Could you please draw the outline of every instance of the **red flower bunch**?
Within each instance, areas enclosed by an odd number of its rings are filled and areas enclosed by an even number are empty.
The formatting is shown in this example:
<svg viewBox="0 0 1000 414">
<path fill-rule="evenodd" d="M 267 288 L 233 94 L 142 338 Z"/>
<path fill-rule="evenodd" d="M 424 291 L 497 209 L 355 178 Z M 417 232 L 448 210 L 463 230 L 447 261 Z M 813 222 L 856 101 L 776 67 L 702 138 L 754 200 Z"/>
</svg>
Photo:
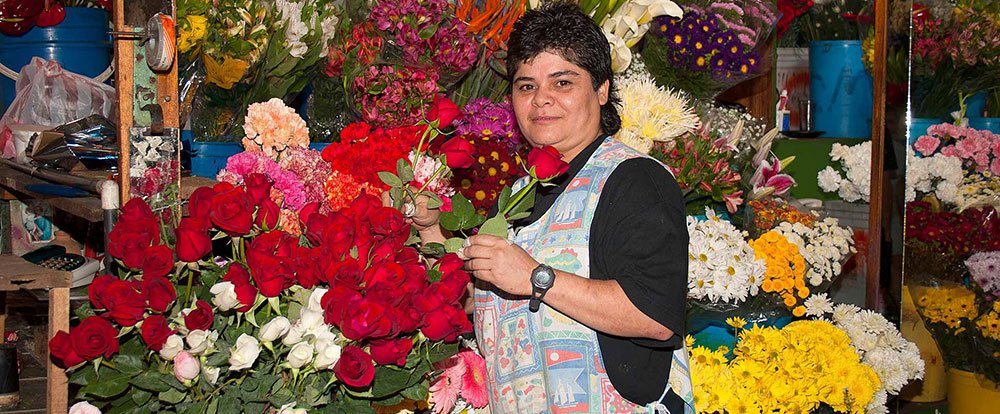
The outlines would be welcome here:
<svg viewBox="0 0 1000 414">
<path fill-rule="evenodd" d="M 700 128 L 698 131 L 682 135 L 674 141 L 655 143 L 651 155 L 665 164 L 672 172 L 685 196 L 686 208 L 690 214 L 701 214 L 704 210 L 704 206 L 712 202 L 725 203 L 729 212 L 733 214 L 742 202 L 743 192 L 740 188 L 741 175 L 732 168 L 734 149 L 727 144 L 725 139 L 713 139 L 706 128 Z"/>
<path fill-rule="evenodd" d="M 52 0 L 47 7 L 45 0 L 5 0 L 0 3 L 0 33 L 10 36 L 18 36 L 25 33 L 35 26 L 44 27 L 49 27 L 57 25 L 65 19 L 66 11 L 61 1 Z M 112 4 L 110 0 L 94 0 L 95 5 L 106 10 L 111 10 Z"/>
<path fill-rule="evenodd" d="M 1000 218 L 993 208 L 971 208 L 959 213 L 948 211 L 935 211 L 931 204 L 923 201 L 907 203 L 906 238 L 908 242 L 913 240 L 928 244 L 937 244 L 941 251 L 963 258 L 980 251 L 1000 250 Z"/>
<path fill-rule="evenodd" d="M 326 147 L 322 154 L 323 159 L 330 162 L 333 173 L 327 180 L 324 187 L 327 195 L 327 201 L 334 210 L 344 207 L 360 194 L 364 193 L 377 196 L 388 187 L 378 178 L 378 171 L 395 171 L 397 160 L 405 157 L 417 144 L 424 127 L 416 126 L 389 129 L 375 128 L 363 121 L 348 125 L 341 133 L 341 140 Z"/>
<path fill-rule="evenodd" d="M 777 24 L 779 37 L 783 36 L 790 26 L 794 19 L 808 12 L 814 5 L 813 0 L 778 0 L 777 5 L 778 11 L 782 14 Z"/>
<path fill-rule="evenodd" d="M 344 66 L 350 58 L 351 66 L 346 70 L 351 71 L 354 67 L 361 68 L 367 67 L 374 63 L 383 48 L 384 40 L 376 34 L 373 22 L 367 21 L 356 25 L 351 28 L 349 36 L 344 36 L 342 43 L 331 47 L 327 59 L 327 64 L 323 72 L 330 77 L 338 77 L 344 74 Z"/>
<path fill-rule="evenodd" d="M 460 193 L 472 202 L 478 213 L 485 216 L 488 210 L 494 205 L 501 190 L 526 174 L 523 166 L 522 155 L 518 153 L 512 153 L 507 144 L 499 140 L 472 136 L 461 136 L 452 139 L 466 141 L 472 145 L 472 156 L 474 161 L 469 169 L 455 170 L 453 181 L 456 188 Z"/>
</svg>

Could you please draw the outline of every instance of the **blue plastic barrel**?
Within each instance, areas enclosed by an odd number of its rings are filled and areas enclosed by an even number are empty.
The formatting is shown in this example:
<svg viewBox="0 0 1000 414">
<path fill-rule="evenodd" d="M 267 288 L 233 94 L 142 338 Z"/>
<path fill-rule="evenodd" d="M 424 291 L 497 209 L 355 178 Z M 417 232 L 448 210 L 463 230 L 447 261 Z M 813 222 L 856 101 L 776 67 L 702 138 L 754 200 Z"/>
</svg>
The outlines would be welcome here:
<svg viewBox="0 0 1000 414">
<path fill-rule="evenodd" d="M 873 100 L 872 96 L 873 80 L 862 63 L 862 41 L 812 41 L 809 48 L 810 70 L 810 94 L 813 105 L 813 129 L 826 132 L 821 137 L 840 138 L 865 138 L 871 136 L 871 129 Z"/>
<path fill-rule="evenodd" d="M 986 91 L 981 91 L 966 98 L 966 110 L 965 117 L 971 120 L 974 119 L 982 118 L 986 110 L 988 97 Z"/>
<path fill-rule="evenodd" d="M 243 147 L 239 143 L 233 142 L 191 142 L 191 167 L 192 175 L 214 179 L 219 171 L 225 167 L 229 157 L 243 151 Z"/>
<path fill-rule="evenodd" d="M 969 127 L 979 130 L 987 130 L 992 132 L 996 134 L 1000 134 L 1000 118 L 995 117 L 991 117 L 987 118 L 969 118 Z"/>
<path fill-rule="evenodd" d="M 74 7 L 67 7 L 65 20 L 57 25 L 45 28 L 35 27 L 19 37 L 0 34 L 0 63 L 18 72 L 36 56 L 49 60 L 56 60 L 65 70 L 91 77 L 97 77 L 111 65 L 112 45 L 109 30 L 109 13 L 103 9 Z M 15 81 L 0 74 L 0 114 L 4 113 L 15 97 Z"/>
</svg>

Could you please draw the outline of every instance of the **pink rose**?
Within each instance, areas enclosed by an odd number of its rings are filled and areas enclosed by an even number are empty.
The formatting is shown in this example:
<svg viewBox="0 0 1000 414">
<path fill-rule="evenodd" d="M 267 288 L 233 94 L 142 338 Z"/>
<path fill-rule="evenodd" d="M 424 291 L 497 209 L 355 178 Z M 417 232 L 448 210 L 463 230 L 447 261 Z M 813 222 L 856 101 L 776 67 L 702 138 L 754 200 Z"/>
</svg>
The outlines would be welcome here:
<svg viewBox="0 0 1000 414">
<path fill-rule="evenodd" d="M 914 144 L 914 149 L 924 156 L 929 156 L 933 154 L 940 144 L 940 140 L 932 136 L 928 135 L 925 135 L 918 138 Z"/>
<path fill-rule="evenodd" d="M 185 351 L 180 351 L 175 357 L 173 361 L 174 365 L 173 369 L 175 377 L 178 381 L 183 382 L 192 380 L 197 377 L 200 372 L 200 364 L 198 360 L 189 353 Z"/>
</svg>

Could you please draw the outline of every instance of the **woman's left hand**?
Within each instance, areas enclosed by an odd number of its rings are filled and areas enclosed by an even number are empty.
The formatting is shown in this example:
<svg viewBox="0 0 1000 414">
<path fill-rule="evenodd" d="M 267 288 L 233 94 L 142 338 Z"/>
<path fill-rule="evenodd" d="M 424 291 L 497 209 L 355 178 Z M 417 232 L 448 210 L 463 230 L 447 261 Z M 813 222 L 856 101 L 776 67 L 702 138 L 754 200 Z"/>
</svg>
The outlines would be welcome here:
<svg viewBox="0 0 1000 414">
<path fill-rule="evenodd" d="M 501 290 L 513 295 L 528 296 L 531 294 L 530 274 L 540 264 L 525 251 L 506 239 L 490 235 L 481 234 L 472 236 L 467 239 L 461 255 L 467 259 L 465 266 L 477 279 L 489 282 Z"/>
</svg>

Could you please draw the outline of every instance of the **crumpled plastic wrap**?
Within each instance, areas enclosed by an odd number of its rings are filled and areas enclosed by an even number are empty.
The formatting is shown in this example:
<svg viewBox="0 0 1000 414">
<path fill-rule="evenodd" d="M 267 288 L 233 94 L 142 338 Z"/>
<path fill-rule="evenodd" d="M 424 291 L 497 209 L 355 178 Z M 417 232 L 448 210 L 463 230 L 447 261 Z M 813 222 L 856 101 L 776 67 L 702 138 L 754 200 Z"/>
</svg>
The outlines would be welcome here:
<svg viewBox="0 0 1000 414">
<path fill-rule="evenodd" d="M 90 170 L 117 170 L 119 155 L 119 146 L 115 128 L 108 119 L 100 115 L 93 115 L 88 117 L 65 124 L 51 130 L 42 132 L 34 135 L 28 145 L 27 153 L 34 164 L 71 171 L 80 165 Z"/>
</svg>

